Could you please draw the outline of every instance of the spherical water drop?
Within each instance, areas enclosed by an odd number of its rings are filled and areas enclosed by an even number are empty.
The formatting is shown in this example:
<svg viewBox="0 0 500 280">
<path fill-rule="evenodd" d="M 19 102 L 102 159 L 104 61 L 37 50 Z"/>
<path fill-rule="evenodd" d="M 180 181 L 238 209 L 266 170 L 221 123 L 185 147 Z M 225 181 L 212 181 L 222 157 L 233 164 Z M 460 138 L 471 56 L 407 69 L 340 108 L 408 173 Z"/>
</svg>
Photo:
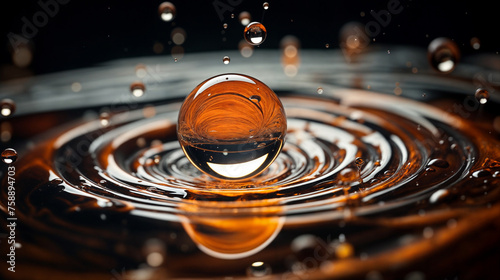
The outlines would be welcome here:
<svg viewBox="0 0 500 280">
<path fill-rule="evenodd" d="M 140 97 L 144 95 L 145 91 L 145 85 L 141 82 L 135 82 L 130 85 L 130 90 L 133 96 L 138 97 Z"/>
<path fill-rule="evenodd" d="M 346 185 L 359 179 L 359 173 L 358 171 L 351 168 L 345 168 L 338 173 L 338 178 L 340 182 L 338 183 Z"/>
<path fill-rule="evenodd" d="M 246 26 L 250 23 L 251 19 L 251 17 L 250 13 L 249 13 L 245 11 L 244 11 L 239 14 L 239 19 L 240 23 L 244 26 Z"/>
<path fill-rule="evenodd" d="M 472 47 L 474 50 L 478 50 L 480 47 L 480 40 L 476 37 L 472 37 L 474 38 L 471 38 L 470 42 Z"/>
<path fill-rule="evenodd" d="M 337 244 L 334 244 L 334 248 L 335 254 L 339 259 L 344 259 L 353 256 L 354 252 L 354 248 L 350 243 L 346 242 L 341 242 Z"/>
<path fill-rule="evenodd" d="M 370 42 L 368 36 L 365 31 L 365 27 L 363 24 L 356 22 L 348 22 L 341 28 L 339 38 L 340 36 L 340 45 L 345 52 L 348 52 L 345 54 L 349 56 L 357 54 L 365 48 L 367 47 Z"/>
<path fill-rule="evenodd" d="M 255 261 L 257 262 L 253 262 L 247 269 L 247 275 L 250 277 L 262 277 L 270 274 L 271 272 L 271 267 L 267 264 L 263 262 L 259 261 Z"/>
<path fill-rule="evenodd" d="M 442 73 L 448 73 L 452 72 L 455 68 L 458 61 L 460 57 L 460 52 L 458 47 L 455 42 L 447 38 L 440 37 L 435 39 L 429 44 L 428 49 L 428 58 L 430 63 L 433 68 Z"/>
<path fill-rule="evenodd" d="M 475 97 L 478 101 L 481 104 L 486 104 L 489 98 L 489 94 L 488 90 L 487 90 L 483 88 L 478 88 L 475 93 Z"/>
<path fill-rule="evenodd" d="M 230 57 L 228 56 L 224 56 L 223 59 L 223 63 L 226 65 L 230 63 Z"/>
<path fill-rule="evenodd" d="M 317 89 L 317 93 L 319 94 L 323 94 L 324 91 L 322 87 L 318 87 Z"/>
<path fill-rule="evenodd" d="M 73 92 L 80 92 L 82 90 L 82 86 L 81 83 L 77 82 L 74 82 L 73 84 L 72 82 L 71 89 Z"/>
<path fill-rule="evenodd" d="M 286 132 L 286 118 L 283 106 L 275 93 L 268 87 L 257 79 L 248 76 L 237 74 L 223 74 L 206 80 L 196 87 L 186 98 L 180 110 L 177 129 L 179 141 L 184 152 L 191 163 L 201 171 L 213 177 L 228 180 L 240 180 L 249 178 L 261 173 L 272 163 L 281 150 Z M 255 142 L 266 144 L 262 147 L 255 147 Z"/>
<path fill-rule="evenodd" d="M 16 151 L 15 150 L 11 148 L 6 148 L 1 154 L 2 161 L 7 164 L 9 164 L 14 163 L 17 159 L 18 155 Z"/>
<path fill-rule="evenodd" d="M 253 45 L 248 44 L 246 41 L 247 40 L 242 39 L 239 44 L 238 47 L 241 55 L 246 58 L 251 57 L 253 53 Z"/>
<path fill-rule="evenodd" d="M 269 3 L 268 2 L 264 2 L 263 5 L 264 10 L 268 10 L 269 8 Z"/>
<path fill-rule="evenodd" d="M 224 23 L 223 26 L 224 29 L 227 29 L 228 28 L 228 24 L 226 23 Z"/>
<path fill-rule="evenodd" d="M 252 22 L 245 27 L 244 32 L 244 36 L 247 42 L 252 45 L 259 45 L 264 42 L 267 36 L 266 28 L 261 23 L 257 22 Z"/>
<path fill-rule="evenodd" d="M 11 115 L 15 112 L 16 106 L 13 100 L 9 99 L 4 99 L 0 101 L 0 112 L 2 116 L 7 117 Z"/>
<path fill-rule="evenodd" d="M 109 123 L 110 114 L 107 112 L 102 112 L 99 117 L 100 118 L 100 122 L 102 126 L 107 126 Z"/>
<path fill-rule="evenodd" d="M 168 2 L 164 2 L 160 4 L 159 9 L 159 14 L 162 20 L 166 22 L 170 22 L 171 21 L 175 18 L 176 14 L 176 9 L 174 5 L 172 3 Z"/>
</svg>

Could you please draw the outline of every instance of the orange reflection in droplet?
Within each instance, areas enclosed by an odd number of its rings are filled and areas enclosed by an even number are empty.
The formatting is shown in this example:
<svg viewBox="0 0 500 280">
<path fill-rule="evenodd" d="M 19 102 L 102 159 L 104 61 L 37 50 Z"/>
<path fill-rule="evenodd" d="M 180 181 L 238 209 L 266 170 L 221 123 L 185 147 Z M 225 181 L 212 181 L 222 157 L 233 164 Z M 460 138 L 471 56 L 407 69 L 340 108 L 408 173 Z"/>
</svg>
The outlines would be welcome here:
<svg viewBox="0 0 500 280">
<path fill-rule="evenodd" d="M 182 224 L 185 230 L 191 238 L 197 245 L 200 250 L 213 257 L 224 259 L 237 259 L 246 257 L 254 254 L 265 248 L 270 243 L 271 243 L 280 231 L 284 223 L 284 218 L 274 214 L 268 215 L 256 215 L 253 213 L 250 215 L 217 215 L 212 215 L 205 216 L 201 215 L 189 216 L 182 220 Z M 199 214 L 205 212 L 196 206 L 191 205 L 187 211 Z"/>
</svg>

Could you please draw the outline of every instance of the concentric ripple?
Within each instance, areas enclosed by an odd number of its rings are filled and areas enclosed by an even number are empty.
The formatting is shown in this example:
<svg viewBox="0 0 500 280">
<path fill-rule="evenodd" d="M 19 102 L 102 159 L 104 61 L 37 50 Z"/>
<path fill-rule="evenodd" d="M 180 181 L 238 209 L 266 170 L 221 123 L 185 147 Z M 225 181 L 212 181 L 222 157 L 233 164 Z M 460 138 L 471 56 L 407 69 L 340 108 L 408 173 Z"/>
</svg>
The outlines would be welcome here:
<svg viewBox="0 0 500 280">
<path fill-rule="evenodd" d="M 96 195 L 103 199 L 118 199 L 130 203 L 137 208 L 147 208 L 152 204 L 166 212 L 180 213 L 185 211 L 180 204 L 197 204 L 219 212 L 250 211 L 258 214 L 255 208 L 280 207 L 279 214 L 285 216 L 292 214 L 305 215 L 317 211 L 326 211 L 349 205 L 357 205 L 353 209 L 383 201 L 387 203 L 410 203 L 446 184 L 451 186 L 470 172 L 474 160 L 478 156 L 473 142 L 453 126 L 463 126 L 462 121 L 447 114 L 410 101 L 402 101 L 373 93 L 347 91 L 346 96 L 356 94 L 356 99 L 335 100 L 331 98 L 283 97 L 287 113 L 289 130 L 284 150 L 275 163 L 262 175 L 246 182 L 237 183 L 216 181 L 196 170 L 185 157 L 177 141 L 175 131 L 176 115 L 180 104 L 176 103 L 157 107 L 155 117 L 144 119 L 142 110 L 115 115 L 110 120 L 112 126 L 103 128 L 98 120 L 78 126 L 64 133 L 56 140 L 54 145 L 55 173 L 71 187 Z M 68 170 L 64 158 L 77 158 L 84 154 L 81 163 Z M 399 104 L 400 108 L 383 108 L 387 104 Z M 366 98 L 371 99 L 370 104 L 359 102 Z M 359 107 L 346 106 L 342 103 L 350 103 Z M 372 99 L 384 100 L 374 104 Z M 212 202 L 217 202 L 217 206 L 210 206 Z"/>
<path fill-rule="evenodd" d="M 487 234 L 491 221 L 500 216 L 499 199 L 500 143 L 474 122 L 428 104 L 400 97 L 357 89 L 341 88 L 326 78 L 323 83 L 303 80 L 295 90 L 276 87 L 286 111 L 288 126 L 286 143 L 281 154 L 267 170 L 257 177 L 237 183 L 217 181 L 199 172 L 183 154 L 176 136 L 177 115 L 181 104 L 174 98 L 124 111 L 111 111 L 104 121 L 95 115 L 80 119 L 37 141 L 17 162 L 19 191 L 19 219 L 25 222 L 23 234 L 27 252 L 42 252 L 55 236 L 68 251 L 60 250 L 55 261 L 63 263 L 72 271 L 84 270 L 90 265 L 100 267 L 108 277 L 110 269 L 127 266 L 132 271 L 139 270 L 147 261 L 146 239 L 160 242 L 165 254 L 165 266 L 160 274 L 174 277 L 245 275 L 256 260 L 270 266 L 265 274 L 288 275 L 299 278 L 364 277 L 374 270 L 391 272 L 401 264 L 424 269 L 423 259 L 440 260 L 453 244 L 466 240 L 472 235 Z M 322 95 L 299 91 L 311 83 L 322 88 Z M 24 256 L 25 261 L 35 263 L 48 252 Z M 485 248 L 470 244 L 468 252 Z M 403 268 L 397 272 L 402 278 L 408 271 Z M 454 261 L 441 264 L 453 268 Z M 113 260 L 103 265 L 99 260 Z"/>
</svg>

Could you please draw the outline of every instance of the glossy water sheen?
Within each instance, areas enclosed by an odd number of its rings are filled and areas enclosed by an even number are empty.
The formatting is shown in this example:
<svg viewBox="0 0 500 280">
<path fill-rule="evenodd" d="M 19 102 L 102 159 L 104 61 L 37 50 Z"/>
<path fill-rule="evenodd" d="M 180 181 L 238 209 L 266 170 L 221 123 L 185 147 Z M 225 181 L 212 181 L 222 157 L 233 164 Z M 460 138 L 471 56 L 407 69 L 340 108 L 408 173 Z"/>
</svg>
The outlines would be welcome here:
<svg viewBox="0 0 500 280">
<path fill-rule="evenodd" d="M 251 77 L 238 74 L 224 74 L 206 80 L 196 87 L 186 98 L 180 110 L 177 130 L 180 143 L 187 157 L 199 170 L 217 178 L 229 180 L 239 180 L 249 178 L 262 172 L 273 162 L 281 150 L 286 133 L 287 122 L 283 107 L 279 99 L 271 89 L 261 82 Z"/>
<path fill-rule="evenodd" d="M 16 214 L 19 221 L 16 239 L 22 246 L 15 259 L 25 267 L 14 274 L 2 269 L 0 275 L 16 279 L 32 279 L 32 274 L 51 279 L 71 279 L 86 277 L 101 279 L 144 277 L 157 278 L 235 278 L 267 276 L 282 279 L 377 279 L 380 275 L 387 279 L 453 279 L 458 275 L 473 275 L 477 280 L 498 272 L 495 258 L 500 240 L 498 230 L 500 191 L 500 144 L 491 123 L 491 108 L 499 101 L 494 93 L 477 111 L 453 111 L 466 100 L 475 101 L 473 76 L 432 75 L 432 69 L 419 64 L 419 75 L 406 66 L 408 58 L 414 62 L 425 61 L 425 53 L 405 52 L 403 62 L 384 51 L 358 61 L 368 61 L 359 67 L 343 64 L 344 58 L 325 66 L 323 53 L 303 51 L 301 69 L 297 77 L 291 79 L 266 62 L 276 56 L 276 51 L 263 55 L 252 75 L 262 77 L 280 96 L 288 118 L 287 138 L 280 155 L 263 173 L 250 179 L 237 182 L 221 182 L 201 172 L 188 161 L 177 139 L 176 126 L 182 95 L 206 77 L 205 63 L 225 54 L 200 55 L 160 75 L 165 84 L 148 85 L 145 104 L 126 103 L 128 110 L 111 109 L 106 127 L 101 125 L 99 105 L 93 115 L 78 108 L 48 113 L 42 111 L 50 96 L 28 109 L 18 104 L 18 111 L 24 118 L 11 118 L 12 127 L 30 128 L 30 135 L 37 135 L 37 128 L 22 124 L 37 121 L 41 128 L 57 127 L 23 148 L 16 163 Z M 105 98 L 100 81 L 95 90 L 84 92 L 94 84 L 79 72 L 84 91 L 71 97 L 94 101 L 90 96 Z M 70 83 L 50 77 L 36 82 L 53 88 Z M 393 96 L 395 70 L 399 74 L 402 97 Z M 177 91 L 166 101 L 153 98 Z M 0 202 L 8 201 L 6 188 L 2 188 Z M 71 115 L 74 122 L 57 126 Z M 217 63 L 214 73 L 228 67 Z M 363 90 L 368 86 L 386 94 Z M 121 94 L 127 83 L 117 86 Z M 51 109 L 58 106 L 58 102 L 50 102 Z M 184 81 L 187 72 L 193 78 Z"/>
</svg>

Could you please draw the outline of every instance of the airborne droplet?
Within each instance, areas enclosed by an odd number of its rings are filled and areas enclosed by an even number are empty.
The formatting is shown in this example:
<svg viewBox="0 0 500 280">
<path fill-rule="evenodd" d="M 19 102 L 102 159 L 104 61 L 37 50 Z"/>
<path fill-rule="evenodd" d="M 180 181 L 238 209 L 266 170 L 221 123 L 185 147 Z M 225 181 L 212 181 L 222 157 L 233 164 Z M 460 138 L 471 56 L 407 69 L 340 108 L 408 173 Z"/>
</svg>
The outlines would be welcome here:
<svg viewBox="0 0 500 280">
<path fill-rule="evenodd" d="M 244 36 L 247 42 L 252 45 L 258 45 L 262 44 L 265 40 L 267 36 L 266 28 L 261 23 L 257 22 L 252 22 L 245 27 L 244 32 Z"/>
<path fill-rule="evenodd" d="M 168 2 L 164 2 L 160 4 L 159 9 L 159 14 L 162 20 L 166 22 L 170 22 L 171 21 L 175 18 L 176 14 L 176 9 L 174 5 L 172 3 Z"/>
<path fill-rule="evenodd" d="M 486 104 L 489 98 L 489 93 L 486 89 L 482 88 L 478 88 L 475 93 L 475 97 L 480 104 Z"/>
<path fill-rule="evenodd" d="M 135 82 L 130 85 L 130 90 L 133 96 L 138 97 L 140 97 L 144 95 L 145 91 L 145 85 L 141 82 Z"/>
<path fill-rule="evenodd" d="M 1 154 L 2 161 L 7 164 L 9 164 L 14 163 L 17 159 L 18 155 L 16 151 L 15 150 L 11 148 L 6 148 Z"/>
<path fill-rule="evenodd" d="M 14 101 L 10 99 L 4 99 L 0 101 L 0 112 L 2 116 L 7 117 L 11 115 L 15 112 L 16 106 Z"/>
<path fill-rule="evenodd" d="M 224 56 L 223 59 L 223 63 L 226 65 L 230 63 L 230 57 L 228 56 Z"/>
<path fill-rule="evenodd" d="M 432 67 L 436 70 L 442 73 L 448 73 L 452 72 L 455 68 L 459 60 L 460 56 L 460 52 L 458 47 L 455 42 L 447 38 L 440 37 L 435 39 L 429 44 L 428 49 L 428 59 Z"/>
<path fill-rule="evenodd" d="M 249 13 L 245 11 L 244 11 L 239 14 L 239 19 L 240 23 L 244 26 L 246 26 L 250 23 L 251 19 L 251 17 L 250 13 Z"/>
</svg>

